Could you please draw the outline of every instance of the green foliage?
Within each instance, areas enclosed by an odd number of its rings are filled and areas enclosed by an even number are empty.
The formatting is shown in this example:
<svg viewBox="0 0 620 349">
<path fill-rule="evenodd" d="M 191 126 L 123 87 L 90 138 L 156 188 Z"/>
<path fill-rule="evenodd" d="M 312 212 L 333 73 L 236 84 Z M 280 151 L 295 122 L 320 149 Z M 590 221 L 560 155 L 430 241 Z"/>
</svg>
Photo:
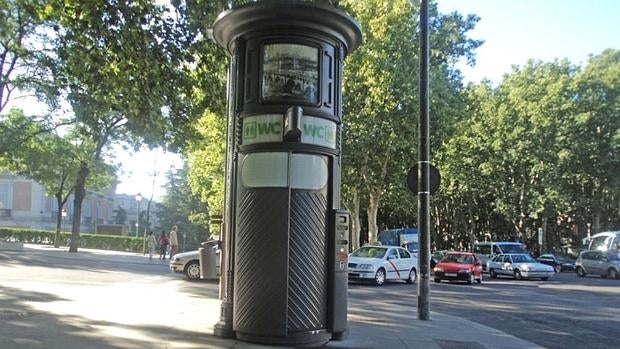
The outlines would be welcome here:
<svg viewBox="0 0 620 349">
<path fill-rule="evenodd" d="M 80 247 L 86 248 L 132 252 L 142 252 L 143 242 L 143 237 L 120 236 L 96 234 L 81 234 L 80 239 Z M 17 241 L 25 243 L 43 244 L 50 245 L 54 243 L 55 232 L 51 231 L 32 230 L 11 228 L 0 228 L 0 239 L 11 241 Z M 71 239 L 71 234 L 63 232 L 61 235 L 60 246 L 68 246 Z"/>
<path fill-rule="evenodd" d="M 166 193 L 163 199 L 158 214 L 160 221 L 160 225 L 165 231 L 169 231 L 174 225 L 178 225 L 179 237 L 178 235 L 180 248 L 183 244 L 182 237 L 184 233 L 186 237 L 185 246 L 185 250 L 197 249 L 201 242 L 208 240 L 211 234 L 209 227 L 209 219 L 210 211 L 208 206 L 203 203 L 197 195 L 192 194 L 189 186 L 187 177 L 188 169 L 185 167 L 175 172 L 170 170 L 167 174 Z"/>
<path fill-rule="evenodd" d="M 123 207 L 119 206 L 117 206 L 117 208 L 113 211 L 114 215 L 113 219 L 115 224 L 125 224 L 127 221 L 128 215 L 127 217 L 127 212 Z"/>
</svg>

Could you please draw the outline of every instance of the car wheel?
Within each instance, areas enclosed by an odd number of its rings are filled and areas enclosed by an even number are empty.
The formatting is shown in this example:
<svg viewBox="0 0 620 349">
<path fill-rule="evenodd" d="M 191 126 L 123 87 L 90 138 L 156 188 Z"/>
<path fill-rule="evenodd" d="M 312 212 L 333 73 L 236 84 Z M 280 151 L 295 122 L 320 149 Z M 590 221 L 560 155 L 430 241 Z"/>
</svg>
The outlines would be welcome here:
<svg viewBox="0 0 620 349">
<path fill-rule="evenodd" d="M 376 272 L 374 280 L 375 285 L 380 286 L 384 283 L 386 278 L 385 271 L 383 268 L 381 268 Z"/>
<path fill-rule="evenodd" d="M 436 283 L 440 283 L 441 281 L 442 280 L 438 278 L 434 278 L 434 282 Z"/>
<path fill-rule="evenodd" d="M 514 279 L 518 280 L 522 280 L 522 278 L 523 278 L 521 273 L 520 270 L 516 269 L 514 272 Z"/>
<path fill-rule="evenodd" d="M 543 281 L 547 281 L 548 279 L 548 277 L 542 277 L 541 280 Z"/>
<path fill-rule="evenodd" d="M 406 281 L 409 284 L 415 283 L 417 279 L 417 273 L 414 267 L 410 271 L 409 276 Z"/>
<path fill-rule="evenodd" d="M 619 279 L 620 277 L 620 275 L 616 269 L 610 268 L 608 271 L 608 277 L 611 279 Z"/>
<path fill-rule="evenodd" d="M 193 280 L 201 279 L 200 278 L 200 266 L 199 261 L 193 260 L 195 261 L 190 261 L 185 267 L 185 273 L 188 279 Z"/>
<path fill-rule="evenodd" d="M 492 279 L 496 279 L 497 278 L 497 274 L 494 269 L 491 269 L 490 272 L 490 276 Z"/>
<path fill-rule="evenodd" d="M 579 277 L 583 277 L 587 275 L 586 274 L 585 270 L 581 267 L 577 267 L 576 270 L 576 272 Z"/>
<path fill-rule="evenodd" d="M 556 273 L 560 273 L 562 270 L 562 266 L 558 264 L 559 265 L 555 265 L 554 269 Z"/>
<path fill-rule="evenodd" d="M 474 283 L 474 279 L 475 279 L 473 274 L 470 274 L 470 276 L 468 280 L 467 279 L 467 283 L 468 285 L 472 285 Z"/>
</svg>

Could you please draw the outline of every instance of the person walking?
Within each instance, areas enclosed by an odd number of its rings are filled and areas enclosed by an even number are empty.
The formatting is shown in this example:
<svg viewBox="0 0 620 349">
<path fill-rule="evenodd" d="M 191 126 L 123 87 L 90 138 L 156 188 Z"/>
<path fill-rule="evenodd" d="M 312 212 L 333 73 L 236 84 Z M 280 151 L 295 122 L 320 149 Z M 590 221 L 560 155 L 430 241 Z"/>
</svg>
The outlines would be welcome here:
<svg viewBox="0 0 620 349">
<path fill-rule="evenodd" d="M 175 255 L 178 250 L 178 232 L 177 234 L 178 227 L 174 224 L 170 233 L 170 239 L 169 237 L 170 243 L 170 258 L 171 258 Z"/>
<path fill-rule="evenodd" d="M 169 241 L 164 231 L 162 231 L 159 237 L 160 255 L 160 259 L 165 261 L 166 257 L 167 249 L 168 249 Z"/>
<path fill-rule="evenodd" d="M 148 234 L 147 239 L 147 243 L 149 251 L 149 261 L 151 261 L 154 254 L 157 246 L 157 242 L 154 236 L 152 231 L 151 230 Z"/>
</svg>

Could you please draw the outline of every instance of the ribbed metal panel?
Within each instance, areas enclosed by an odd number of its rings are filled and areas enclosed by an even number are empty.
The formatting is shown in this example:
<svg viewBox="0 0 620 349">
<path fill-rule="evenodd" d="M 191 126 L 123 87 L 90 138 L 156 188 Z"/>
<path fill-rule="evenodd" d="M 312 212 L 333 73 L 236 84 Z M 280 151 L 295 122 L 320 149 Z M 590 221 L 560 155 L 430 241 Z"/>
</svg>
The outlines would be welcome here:
<svg viewBox="0 0 620 349">
<path fill-rule="evenodd" d="M 324 329 L 327 325 L 327 220 L 327 199 L 325 193 L 293 190 L 291 194 L 291 204 L 289 272 L 288 311 L 288 327 L 290 332 Z"/>
<path fill-rule="evenodd" d="M 255 190 L 240 191 L 238 206 L 238 214 L 236 238 L 234 317 L 234 330 L 253 334 L 282 336 L 286 335 L 286 297 L 288 245 L 288 189 L 261 189 Z"/>
</svg>

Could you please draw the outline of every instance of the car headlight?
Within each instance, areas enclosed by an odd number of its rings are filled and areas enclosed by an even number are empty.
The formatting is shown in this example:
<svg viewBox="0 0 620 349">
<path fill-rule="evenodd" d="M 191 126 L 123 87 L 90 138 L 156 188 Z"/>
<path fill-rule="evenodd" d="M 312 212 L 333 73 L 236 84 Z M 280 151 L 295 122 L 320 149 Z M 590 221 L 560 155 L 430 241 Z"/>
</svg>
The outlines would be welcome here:
<svg viewBox="0 0 620 349">
<path fill-rule="evenodd" d="M 359 269 L 368 270 L 373 270 L 374 268 L 375 267 L 371 264 L 360 264 L 356 267 Z"/>
<path fill-rule="evenodd" d="M 437 267 L 435 267 L 434 270 L 436 272 L 442 272 L 444 271 L 443 268 Z"/>
<path fill-rule="evenodd" d="M 530 269 L 531 268 L 527 265 L 522 265 L 521 264 L 520 269 L 524 271 L 529 271 Z"/>
</svg>

